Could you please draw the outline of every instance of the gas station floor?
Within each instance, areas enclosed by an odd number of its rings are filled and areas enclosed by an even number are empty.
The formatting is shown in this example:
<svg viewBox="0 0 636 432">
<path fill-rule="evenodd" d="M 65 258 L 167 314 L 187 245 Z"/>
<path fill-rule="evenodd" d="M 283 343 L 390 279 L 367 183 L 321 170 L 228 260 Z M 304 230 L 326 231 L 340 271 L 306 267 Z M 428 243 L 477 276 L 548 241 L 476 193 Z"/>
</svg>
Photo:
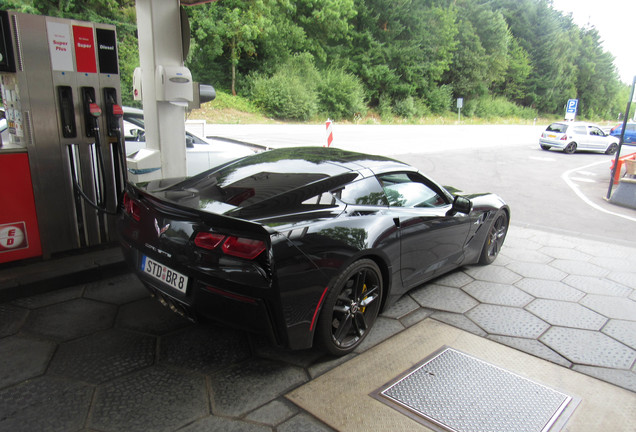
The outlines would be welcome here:
<svg viewBox="0 0 636 432">
<path fill-rule="evenodd" d="M 502 414 L 501 391 L 513 389 L 504 400 L 515 400 L 535 412 L 534 401 L 508 382 L 522 382 L 565 399 L 544 430 L 591 431 L 636 431 L 636 247 L 621 246 L 514 226 L 496 263 L 485 267 L 465 267 L 413 290 L 379 318 L 372 332 L 357 351 L 343 358 L 332 358 L 314 350 L 292 352 L 277 348 L 254 336 L 215 325 L 194 325 L 159 305 L 125 267 L 118 249 L 113 247 L 46 261 L 0 267 L 0 431 L 137 431 L 214 431 L 449 430 L 453 417 L 460 422 L 455 431 L 479 430 L 479 421 L 507 421 L 493 430 L 532 430 L 529 420 L 517 414 Z M 413 402 L 390 405 L 379 390 L 393 382 L 406 383 L 403 397 Z M 468 357 L 467 366 L 432 364 L 450 349 Z M 440 396 L 440 412 L 427 412 L 426 396 Z M 469 411 L 470 392 L 477 390 L 476 405 L 485 405 L 482 413 Z M 415 372 L 424 370 L 424 383 L 408 381 Z M 461 376 L 463 381 L 454 384 L 451 378 Z M 476 418 L 477 424 L 462 421 Z M 444 418 L 450 406 L 452 416 Z"/>
</svg>

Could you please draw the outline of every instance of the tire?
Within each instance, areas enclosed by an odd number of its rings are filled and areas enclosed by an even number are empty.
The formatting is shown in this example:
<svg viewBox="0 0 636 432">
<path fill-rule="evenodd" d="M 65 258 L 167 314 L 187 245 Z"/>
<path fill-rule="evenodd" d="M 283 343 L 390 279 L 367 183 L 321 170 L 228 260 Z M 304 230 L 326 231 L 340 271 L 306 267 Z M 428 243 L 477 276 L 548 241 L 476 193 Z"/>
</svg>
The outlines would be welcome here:
<svg viewBox="0 0 636 432">
<path fill-rule="evenodd" d="M 550 150 L 551 146 L 544 145 L 540 145 L 541 149 L 546 151 Z"/>
<path fill-rule="evenodd" d="M 572 154 L 576 151 L 577 147 L 577 145 L 575 142 L 571 142 L 564 148 L 563 152 L 567 154 Z"/>
<path fill-rule="evenodd" d="M 479 264 L 484 265 L 488 265 L 495 261 L 504 243 L 508 228 L 508 217 L 505 211 L 500 210 L 496 215 L 489 229 L 480 255 Z"/>
<path fill-rule="evenodd" d="M 606 155 L 611 155 L 615 154 L 618 148 L 618 145 L 614 143 L 612 143 L 607 149 L 605 152 Z"/>
<path fill-rule="evenodd" d="M 371 329 L 378 315 L 381 305 L 383 292 L 382 275 L 378 266 L 372 259 L 361 259 L 348 266 L 335 280 L 329 289 L 328 295 L 322 308 L 319 319 L 316 336 L 317 345 L 324 350 L 334 355 L 339 356 L 345 355 L 351 352 L 360 345 Z"/>
</svg>

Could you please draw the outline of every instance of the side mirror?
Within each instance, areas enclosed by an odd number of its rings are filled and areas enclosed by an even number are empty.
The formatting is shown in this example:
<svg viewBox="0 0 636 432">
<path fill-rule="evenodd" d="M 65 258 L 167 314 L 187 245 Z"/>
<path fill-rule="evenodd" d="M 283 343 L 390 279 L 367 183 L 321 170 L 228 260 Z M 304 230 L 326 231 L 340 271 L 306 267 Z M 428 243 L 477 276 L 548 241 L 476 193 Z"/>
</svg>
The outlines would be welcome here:
<svg viewBox="0 0 636 432">
<path fill-rule="evenodd" d="M 194 148 L 194 141 L 193 137 L 189 136 L 186 135 L 186 147 L 189 148 Z"/>
<path fill-rule="evenodd" d="M 469 214 L 472 210 L 473 204 L 471 200 L 463 196 L 457 195 L 454 199 L 451 210 L 448 212 L 452 214 L 460 213 Z"/>
<path fill-rule="evenodd" d="M 130 133 L 131 133 L 132 136 L 134 141 L 143 142 L 145 141 L 145 132 L 144 130 L 135 128 L 136 129 L 131 129 Z"/>
</svg>

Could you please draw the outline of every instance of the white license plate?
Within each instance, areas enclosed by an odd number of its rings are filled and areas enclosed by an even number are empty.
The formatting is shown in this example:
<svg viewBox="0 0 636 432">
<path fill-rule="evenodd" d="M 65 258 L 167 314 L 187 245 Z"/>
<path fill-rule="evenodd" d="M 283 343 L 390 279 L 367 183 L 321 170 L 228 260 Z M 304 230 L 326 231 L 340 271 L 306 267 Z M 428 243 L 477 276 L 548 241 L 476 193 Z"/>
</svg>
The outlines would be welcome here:
<svg viewBox="0 0 636 432">
<path fill-rule="evenodd" d="M 141 267 L 141 271 L 162 282 L 183 293 L 186 292 L 188 277 L 180 273 L 173 270 L 166 266 L 155 261 L 144 255 L 142 258 Z"/>
</svg>

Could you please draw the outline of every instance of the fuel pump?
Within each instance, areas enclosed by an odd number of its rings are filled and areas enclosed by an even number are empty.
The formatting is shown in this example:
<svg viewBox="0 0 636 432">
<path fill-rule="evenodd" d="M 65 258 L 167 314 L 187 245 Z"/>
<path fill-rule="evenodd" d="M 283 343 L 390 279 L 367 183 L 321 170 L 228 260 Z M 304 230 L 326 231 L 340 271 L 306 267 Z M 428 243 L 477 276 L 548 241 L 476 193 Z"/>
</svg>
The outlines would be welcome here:
<svg viewBox="0 0 636 432">
<path fill-rule="evenodd" d="M 25 227 L 26 244 L 32 244 L 32 232 L 38 231 L 42 251 L 35 253 L 46 258 L 58 252 L 100 245 L 115 240 L 115 224 L 111 214 L 115 213 L 126 179 L 125 153 L 121 123 L 122 112 L 115 26 L 111 25 L 4 11 L 0 11 L 0 81 L 9 127 L 9 140 L 0 146 L 0 163 L 11 154 L 19 153 L 29 166 L 28 189 L 33 192 L 35 228 L 17 223 L 24 219 L 15 212 L 5 221 L 5 210 L 0 215 L 0 228 L 9 222 L 12 227 Z M 5 253 L 0 247 L 0 263 L 22 258 L 22 256 Z M 0 197 L 11 186 L 0 178 Z"/>
</svg>

